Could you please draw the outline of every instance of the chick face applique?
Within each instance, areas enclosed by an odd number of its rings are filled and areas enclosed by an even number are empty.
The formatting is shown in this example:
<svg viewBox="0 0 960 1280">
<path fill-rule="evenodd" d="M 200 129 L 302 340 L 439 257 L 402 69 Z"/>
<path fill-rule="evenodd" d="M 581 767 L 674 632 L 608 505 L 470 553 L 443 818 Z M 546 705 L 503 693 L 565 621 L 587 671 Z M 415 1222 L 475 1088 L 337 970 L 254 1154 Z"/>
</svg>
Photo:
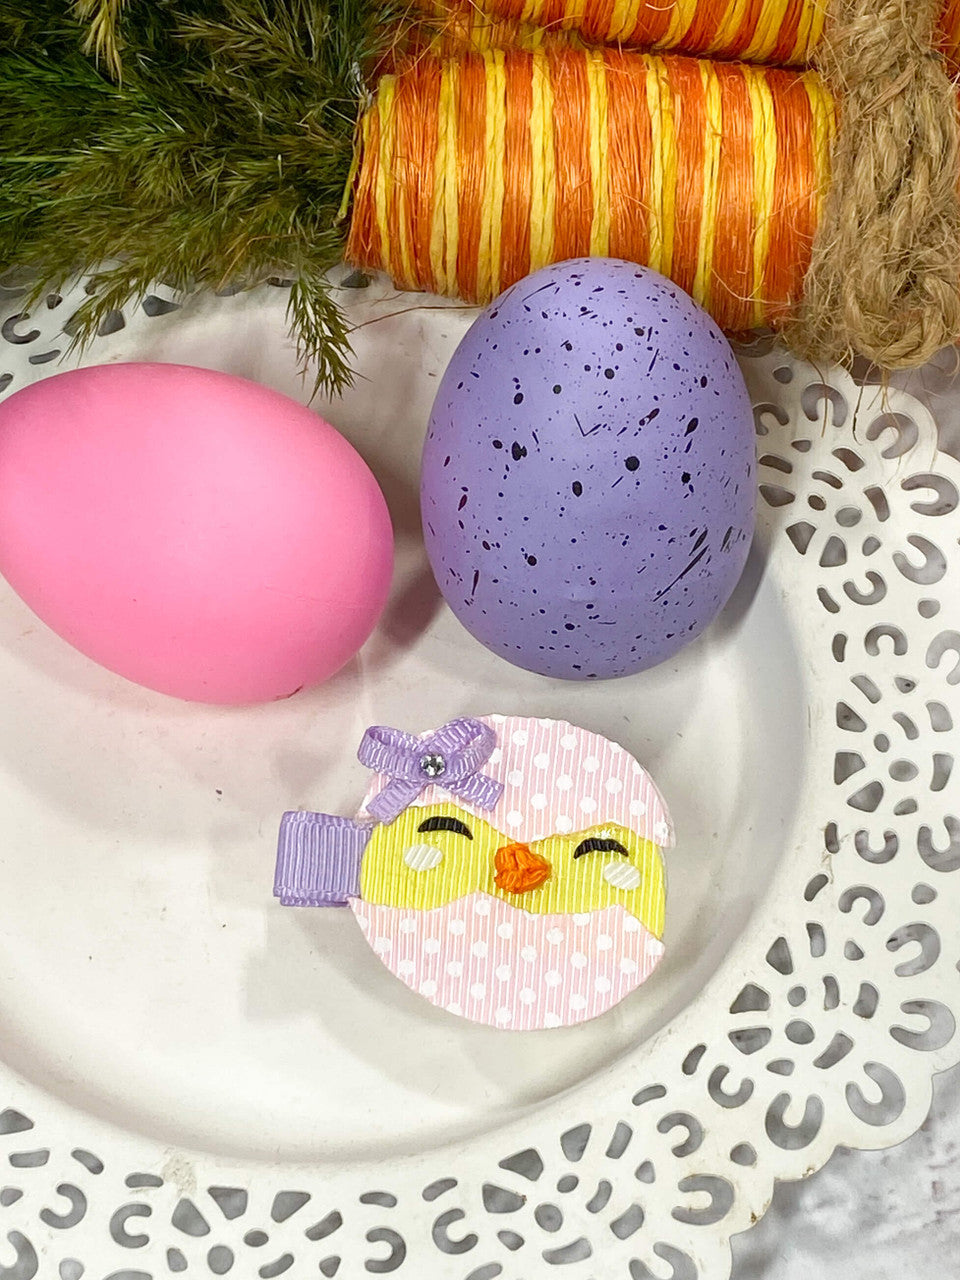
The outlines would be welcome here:
<svg viewBox="0 0 960 1280">
<path fill-rule="evenodd" d="M 377 772 L 357 821 L 299 812 L 283 816 L 274 893 L 289 905 L 349 905 L 376 955 L 405 984 L 450 1013 L 505 1029 L 526 1030 L 580 1023 L 605 1012 L 647 978 L 662 957 L 665 893 L 662 848 L 673 841 L 665 804 L 647 772 L 618 744 L 563 722 L 520 717 L 491 716 L 458 721 L 418 738 L 383 729 L 369 730 L 358 754 Z"/>
</svg>

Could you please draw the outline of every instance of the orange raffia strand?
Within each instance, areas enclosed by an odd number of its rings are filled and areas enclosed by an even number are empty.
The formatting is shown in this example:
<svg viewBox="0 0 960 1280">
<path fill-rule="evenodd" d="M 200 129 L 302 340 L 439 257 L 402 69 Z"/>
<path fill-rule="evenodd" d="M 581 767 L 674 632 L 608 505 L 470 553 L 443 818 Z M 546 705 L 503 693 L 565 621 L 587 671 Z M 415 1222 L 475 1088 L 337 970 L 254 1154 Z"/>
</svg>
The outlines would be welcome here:
<svg viewBox="0 0 960 1280">
<path fill-rule="evenodd" d="M 723 135 L 717 170 L 713 270 L 710 301 L 714 310 L 725 313 L 727 327 L 735 332 L 753 327 L 754 318 L 752 298 L 755 292 L 752 248 L 754 241 L 755 219 L 753 148 L 754 122 L 750 94 L 744 69 L 735 66 L 718 75 Z"/>
<path fill-rule="evenodd" d="M 945 54 L 950 72 L 955 75 L 960 71 L 960 0 L 946 0 L 945 6 L 941 21 L 942 38 L 940 47 L 941 51 Z"/>
<path fill-rule="evenodd" d="M 813 125 L 808 94 L 802 77 L 783 71 L 770 70 L 769 76 L 778 146 L 771 228 L 770 251 L 763 293 L 771 300 L 770 317 L 774 321 L 784 318 L 801 294 L 803 278 L 810 260 L 813 238 L 816 229 L 817 185 L 812 179 L 814 162 Z"/>
<path fill-rule="evenodd" d="M 485 302 L 544 262 L 608 253 L 652 265 L 700 300 L 729 331 L 784 319 L 797 302 L 827 181 L 835 108 L 817 74 L 608 50 L 556 50 L 530 52 L 489 50 L 447 61 L 422 54 L 396 75 L 384 78 L 362 125 L 363 144 L 347 257 L 358 265 L 385 269 L 401 284 Z"/>
</svg>

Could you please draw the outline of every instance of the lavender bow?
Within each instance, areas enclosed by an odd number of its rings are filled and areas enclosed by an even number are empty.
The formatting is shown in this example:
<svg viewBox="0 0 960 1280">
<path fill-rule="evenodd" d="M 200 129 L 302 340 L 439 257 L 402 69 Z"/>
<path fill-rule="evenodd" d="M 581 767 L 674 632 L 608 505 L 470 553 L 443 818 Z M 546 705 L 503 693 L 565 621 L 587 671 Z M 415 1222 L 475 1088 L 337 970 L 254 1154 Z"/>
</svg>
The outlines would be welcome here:
<svg viewBox="0 0 960 1280">
<path fill-rule="evenodd" d="M 479 771 L 496 746 L 496 736 L 492 728 L 480 721 L 469 718 L 458 718 L 422 738 L 389 727 L 377 726 L 367 729 L 357 755 L 362 764 L 389 777 L 390 781 L 367 806 L 368 812 L 381 823 L 393 822 L 428 785 L 435 784 L 484 811 L 494 809 L 503 792 L 503 784 Z"/>
</svg>

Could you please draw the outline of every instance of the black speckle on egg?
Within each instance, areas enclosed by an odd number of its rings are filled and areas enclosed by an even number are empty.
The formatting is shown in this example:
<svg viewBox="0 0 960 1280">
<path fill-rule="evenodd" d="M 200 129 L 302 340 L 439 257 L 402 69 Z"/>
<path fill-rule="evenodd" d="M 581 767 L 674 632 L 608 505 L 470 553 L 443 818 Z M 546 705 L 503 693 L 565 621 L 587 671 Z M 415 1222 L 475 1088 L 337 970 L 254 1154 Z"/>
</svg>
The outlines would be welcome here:
<svg viewBox="0 0 960 1280">
<path fill-rule="evenodd" d="M 553 394 L 558 395 L 562 393 L 562 388 L 560 384 L 555 384 L 553 387 Z"/>
<path fill-rule="evenodd" d="M 497 439 L 492 440 L 492 444 L 495 449 L 499 450 L 503 448 L 503 442 Z"/>
<path fill-rule="evenodd" d="M 531 567 L 536 566 L 537 562 L 536 556 L 532 555 L 527 555 L 526 558 L 527 564 L 531 566 Z"/>
<path fill-rule="evenodd" d="M 640 462 L 638 457 L 632 455 L 627 457 L 624 464 L 627 470 L 634 473 L 640 466 Z"/>
<path fill-rule="evenodd" d="M 612 380 L 615 376 L 615 372 L 613 368 L 608 367 L 604 369 L 604 375 L 607 379 Z"/>
<path fill-rule="evenodd" d="M 523 403 L 524 398 L 523 393 L 517 392 L 514 396 L 513 401 L 515 405 L 519 405 Z"/>
<path fill-rule="evenodd" d="M 579 497 L 583 494 L 583 487 L 580 481 L 574 481 L 572 485 L 572 491 L 575 497 Z"/>
<path fill-rule="evenodd" d="M 521 446 L 518 442 L 514 442 L 511 448 L 511 455 L 514 461 L 518 461 L 527 456 L 527 451 L 525 447 Z"/>
</svg>

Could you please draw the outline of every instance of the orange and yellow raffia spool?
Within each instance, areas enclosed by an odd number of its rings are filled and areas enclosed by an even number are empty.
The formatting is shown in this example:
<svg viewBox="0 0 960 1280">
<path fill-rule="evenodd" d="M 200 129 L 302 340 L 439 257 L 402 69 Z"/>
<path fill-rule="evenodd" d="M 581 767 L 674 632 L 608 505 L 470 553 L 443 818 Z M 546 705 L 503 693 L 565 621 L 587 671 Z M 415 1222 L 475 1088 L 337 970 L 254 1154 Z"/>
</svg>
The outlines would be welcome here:
<svg viewBox="0 0 960 1280">
<path fill-rule="evenodd" d="M 822 39 L 831 8 L 830 0 L 464 0 L 463 9 L 472 8 L 476 16 L 468 19 L 461 14 L 454 20 L 480 33 L 486 22 L 491 33 L 498 24 L 516 23 L 519 29 L 540 29 L 551 33 L 576 32 L 587 42 L 663 51 L 671 51 L 780 66 L 801 66 L 811 62 Z M 944 0 L 940 21 L 941 47 L 953 71 L 960 65 L 960 0 Z M 427 5 L 437 0 L 422 0 Z"/>
<path fill-rule="evenodd" d="M 399 286 L 487 303 L 516 280 L 550 262 L 585 255 L 607 255 L 644 263 L 674 279 L 731 332 L 783 321 L 799 300 L 828 179 L 836 110 L 818 74 L 618 51 L 563 48 L 529 52 L 492 49 L 455 58 L 419 57 L 398 73 L 384 76 L 362 123 L 362 148 L 347 255 L 358 266 L 387 271 Z"/>
</svg>

